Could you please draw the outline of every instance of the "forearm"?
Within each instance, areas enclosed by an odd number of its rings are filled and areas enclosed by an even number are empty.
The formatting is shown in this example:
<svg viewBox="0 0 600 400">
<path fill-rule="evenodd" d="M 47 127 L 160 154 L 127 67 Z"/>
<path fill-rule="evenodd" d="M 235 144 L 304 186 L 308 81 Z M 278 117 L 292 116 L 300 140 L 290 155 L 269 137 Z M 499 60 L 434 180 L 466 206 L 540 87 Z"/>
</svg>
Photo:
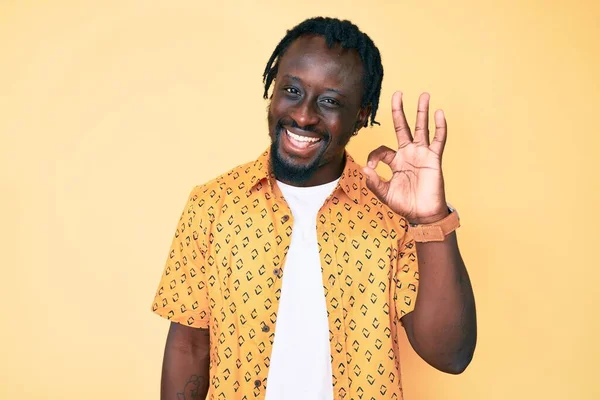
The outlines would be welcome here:
<svg viewBox="0 0 600 400">
<path fill-rule="evenodd" d="M 167 340 L 163 362 L 161 385 L 161 400 L 181 400 L 185 399 L 204 400 L 208 392 L 209 376 L 209 330 L 198 330 L 192 339 L 181 330 L 195 329 L 197 328 L 178 327 L 177 324 L 172 324 Z"/>
<path fill-rule="evenodd" d="M 468 274 L 458 248 L 456 234 L 452 233 L 442 242 L 417 243 L 417 251 L 419 266 L 419 291 L 414 311 L 403 318 L 403 322 L 408 322 L 411 326 L 409 338 L 414 348 L 424 360 L 440 370 L 451 373 L 460 373 L 467 367 L 471 360 L 475 348 L 477 331 L 474 296 Z"/>
</svg>

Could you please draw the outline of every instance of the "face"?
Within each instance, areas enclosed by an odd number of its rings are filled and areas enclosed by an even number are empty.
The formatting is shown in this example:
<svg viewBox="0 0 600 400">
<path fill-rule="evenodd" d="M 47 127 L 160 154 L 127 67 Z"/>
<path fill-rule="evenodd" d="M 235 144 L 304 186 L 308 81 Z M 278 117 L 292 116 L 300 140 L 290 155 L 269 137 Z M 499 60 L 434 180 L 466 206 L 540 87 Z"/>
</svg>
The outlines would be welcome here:
<svg viewBox="0 0 600 400">
<path fill-rule="evenodd" d="M 286 183 L 298 186 L 313 186 L 333 181 L 339 177 L 344 168 L 344 149 L 353 133 L 363 126 L 370 111 L 370 105 L 361 109 L 363 66 L 357 51 L 345 49 L 335 44 L 330 50 L 322 36 L 303 36 L 292 43 L 280 60 L 268 114 L 269 131 L 272 143 L 271 148 L 271 161 L 276 178 Z"/>
</svg>

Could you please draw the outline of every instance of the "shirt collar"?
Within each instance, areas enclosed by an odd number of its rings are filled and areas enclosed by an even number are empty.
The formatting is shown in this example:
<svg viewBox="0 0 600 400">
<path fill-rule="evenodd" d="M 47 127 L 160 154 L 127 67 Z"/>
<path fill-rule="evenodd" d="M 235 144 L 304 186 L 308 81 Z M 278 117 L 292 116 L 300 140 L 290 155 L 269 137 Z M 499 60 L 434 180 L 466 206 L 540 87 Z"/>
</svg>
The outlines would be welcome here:
<svg viewBox="0 0 600 400">
<path fill-rule="evenodd" d="M 367 196 L 367 190 L 363 173 L 360 165 L 356 163 L 352 157 L 345 151 L 345 157 L 346 161 L 344 169 L 338 183 L 336 190 L 340 188 L 356 205 L 360 202 L 361 194 Z M 270 147 L 260 155 L 249 167 L 247 171 L 247 175 L 250 179 L 249 186 L 250 191 L 260 182 L 264 180 L 268 180 L 269 188 L 276 181 L 270 166 Z"/>
</svg>

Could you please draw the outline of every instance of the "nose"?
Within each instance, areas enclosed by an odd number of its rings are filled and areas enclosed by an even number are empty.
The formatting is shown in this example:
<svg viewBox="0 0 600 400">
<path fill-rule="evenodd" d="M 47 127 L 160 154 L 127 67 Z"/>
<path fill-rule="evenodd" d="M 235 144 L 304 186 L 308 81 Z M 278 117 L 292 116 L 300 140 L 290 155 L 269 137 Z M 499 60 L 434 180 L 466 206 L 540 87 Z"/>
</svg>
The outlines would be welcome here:
<svg viewBox="0 0 600 400">
<path fill-rule="evenodd" d="M 312 102 L 307 99 L 298 104 L 292 109 L 291 116 L 300 128 L 316 125 L 319 121 L 319 117 L 317 112 Z"/>
</svg>

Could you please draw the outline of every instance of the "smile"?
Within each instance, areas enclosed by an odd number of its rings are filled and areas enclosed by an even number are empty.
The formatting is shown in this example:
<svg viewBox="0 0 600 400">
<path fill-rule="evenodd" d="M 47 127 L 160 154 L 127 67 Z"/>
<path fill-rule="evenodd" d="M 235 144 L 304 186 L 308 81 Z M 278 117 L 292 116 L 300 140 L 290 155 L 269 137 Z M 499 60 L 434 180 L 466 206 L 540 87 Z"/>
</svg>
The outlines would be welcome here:
<svg viewBox="0 0 600 400">
<path fill-rule="evenodd" d="M 321 138 L 317 138 L 305 136 L 300 135 L 293 133 L 286 129 L 285 131 L 288 137 L 294 141 L 297 142 L 304 144 L 304 145 L 309 144 L 313 144 L 321 141 L 322 139 Z"/>
</svg>

